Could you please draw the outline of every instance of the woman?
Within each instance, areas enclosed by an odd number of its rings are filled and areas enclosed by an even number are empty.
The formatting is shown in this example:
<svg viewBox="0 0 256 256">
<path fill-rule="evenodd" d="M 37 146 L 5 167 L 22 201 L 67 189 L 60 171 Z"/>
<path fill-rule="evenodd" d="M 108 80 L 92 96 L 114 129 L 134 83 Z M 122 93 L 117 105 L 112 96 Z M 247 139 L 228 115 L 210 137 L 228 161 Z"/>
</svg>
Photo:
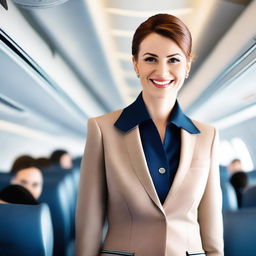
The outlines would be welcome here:
<svg viewBox="0 0 256 256">
<path fill-rule="evenodd" d="M 123 110 L 119 110 L 88 121 L 88 134 L 86 146 L 81 168 L 81 174 L 76 223 L 76 256 L 119 255 L 152 256 L 170 256 L 203 255 L 218 256 L 223 255 L 221 200 L 218 166 L 216 155 L 216 145 L 217 137 L 215 129 L 208 125 L 189 119 L 181 110 L 176 100 L 178 92 L 189 73 L 191 62 L 191 36 L 186 26 L 176 17 L 165 14 L 160 14 L 151 17 L 140 25 L 135 32 L 132 44 L 133 64 L 143 89 L 136 101 Z M 102 228 L 106 216 L 109 227 L 104 241 L 101 245 Z"/>
</svg>

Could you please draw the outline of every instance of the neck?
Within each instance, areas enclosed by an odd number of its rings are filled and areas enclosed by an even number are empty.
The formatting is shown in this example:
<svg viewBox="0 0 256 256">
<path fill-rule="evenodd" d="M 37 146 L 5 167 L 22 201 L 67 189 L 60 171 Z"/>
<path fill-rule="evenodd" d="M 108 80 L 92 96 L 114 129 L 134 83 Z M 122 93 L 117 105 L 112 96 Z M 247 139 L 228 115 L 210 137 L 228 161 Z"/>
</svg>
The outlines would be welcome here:
<svg viewBox="0 0 256 256">
<path fill-rule="evenodd" d="M 149 97 L 151 96 L 144 94 L 142 91 L 142 96 L 148 111 L 149 111 L 151 117 L 154 122 L 157 126 L 166 126 L 170 113 L 172 110 L 174 106 L 176 99 L 176 95 L 175 95 L 171 98 L 163 98 Z"/>
</svg>

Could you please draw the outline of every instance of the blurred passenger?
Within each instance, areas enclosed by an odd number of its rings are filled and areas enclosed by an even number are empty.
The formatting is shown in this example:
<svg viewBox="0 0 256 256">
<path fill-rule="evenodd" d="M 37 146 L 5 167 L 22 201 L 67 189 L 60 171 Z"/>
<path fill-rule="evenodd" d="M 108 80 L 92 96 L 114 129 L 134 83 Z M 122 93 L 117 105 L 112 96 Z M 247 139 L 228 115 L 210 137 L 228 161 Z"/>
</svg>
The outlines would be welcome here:
<svg viewBox="0 0 256 256">
<path fill-rule="evenodd" d="M 52 163 L 52 164 L 60 166 L 63 169 L 71 169 L 73 166 L 72 158 L 70 154 L 67 151 L 63 150 L 56 150 L 51 154 L 50 159 Z"/>
<path fill-rule="evenodd" d="M 231 175 L 235 173 L 243 170 L 241 160 L 236 158 L 237 159 L 233 159 L 230 163 L 228 167 L 228 170 L 230 174 Z"/>
<path fill-rule="evenodd" d="M 11 169 L 11 174 L 12 172 L 13 176 L 11 180 L 11 184 L 21 185 L 22 186 L 29 190 L 30 192 L 36 200 L 40 197 L 42 191 L 43 183 L 43 177 L 41 171 L 37 166 L 35 159 L 29 156 L 22 156 L 18 158 L 17 158 L 14 163 Z"/>
<path fill-rule="evenodd" d="M 247 175 L 243 170 L 242 164 L 240 159 L 236 158 L 230 162 L 230 163 L 228 167 L 229 175 L 230 175 L 230 179 L 229 179 L 232 186 L 233 186 L 236 193 L 238 205 L 239 208 L 241 208 L 242 202 L 242 195 L 243 191 L 248 184 L 248 179 Z"/>
<path fill-rule="evenodd" d="M 234 188 L 236 193 L 238 205 L 239 208 L 241 208 L 242 204 L 242 195 L 245 188 L 247 187 L 248 183 L 248 177 L 246 173 L 242 171 L 237 171 L 231 176 L 230 181 L 230 182 Z"/>
<path fill-rule="evenodd" d="M 37 205 L 38 203 L 36 199 L 33 196 L 27 189 L 20 185 L 10 185 L 0 191 L 0 203 L 7 203 L 22 204 Z"/>
</svg>

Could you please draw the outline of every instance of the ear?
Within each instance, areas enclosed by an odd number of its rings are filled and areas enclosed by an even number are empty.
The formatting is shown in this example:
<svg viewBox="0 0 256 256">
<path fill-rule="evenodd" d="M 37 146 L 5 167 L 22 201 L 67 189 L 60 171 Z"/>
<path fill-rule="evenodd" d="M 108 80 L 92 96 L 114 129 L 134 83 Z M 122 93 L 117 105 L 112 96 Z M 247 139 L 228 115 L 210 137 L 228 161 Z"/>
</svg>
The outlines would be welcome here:
<svg viewBox="0 0 256 256">
<path fill-rule="evenodd" d="M 137 74 L 139 74 L 138 64 L 137 61 L 133 55 L 132 59 L 134 70 L 136 73 Z"/>
<path fill-rule="evenodd" d="M 186 69 L 186 74 L 189 74 L 191 67 L 192 60 L 190 57 L 187 62 Z"/>
</svg>

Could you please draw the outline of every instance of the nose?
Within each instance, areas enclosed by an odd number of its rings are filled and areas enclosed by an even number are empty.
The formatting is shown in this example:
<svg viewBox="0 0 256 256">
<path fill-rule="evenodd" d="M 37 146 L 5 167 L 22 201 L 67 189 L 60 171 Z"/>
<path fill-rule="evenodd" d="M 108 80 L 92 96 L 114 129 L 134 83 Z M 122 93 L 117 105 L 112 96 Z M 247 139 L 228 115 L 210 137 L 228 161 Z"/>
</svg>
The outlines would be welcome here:
<svg viewBox="0 0 256 256">
<path fill-rule="evenodd" d="M 159 62 L 156 68 L 156 75 L 160 77 L 168 77 L 170 73 L 170 72 L 169 68 L 168 63 L 167 63 L 164 61 L 160 62 Z"/>
</svg>

